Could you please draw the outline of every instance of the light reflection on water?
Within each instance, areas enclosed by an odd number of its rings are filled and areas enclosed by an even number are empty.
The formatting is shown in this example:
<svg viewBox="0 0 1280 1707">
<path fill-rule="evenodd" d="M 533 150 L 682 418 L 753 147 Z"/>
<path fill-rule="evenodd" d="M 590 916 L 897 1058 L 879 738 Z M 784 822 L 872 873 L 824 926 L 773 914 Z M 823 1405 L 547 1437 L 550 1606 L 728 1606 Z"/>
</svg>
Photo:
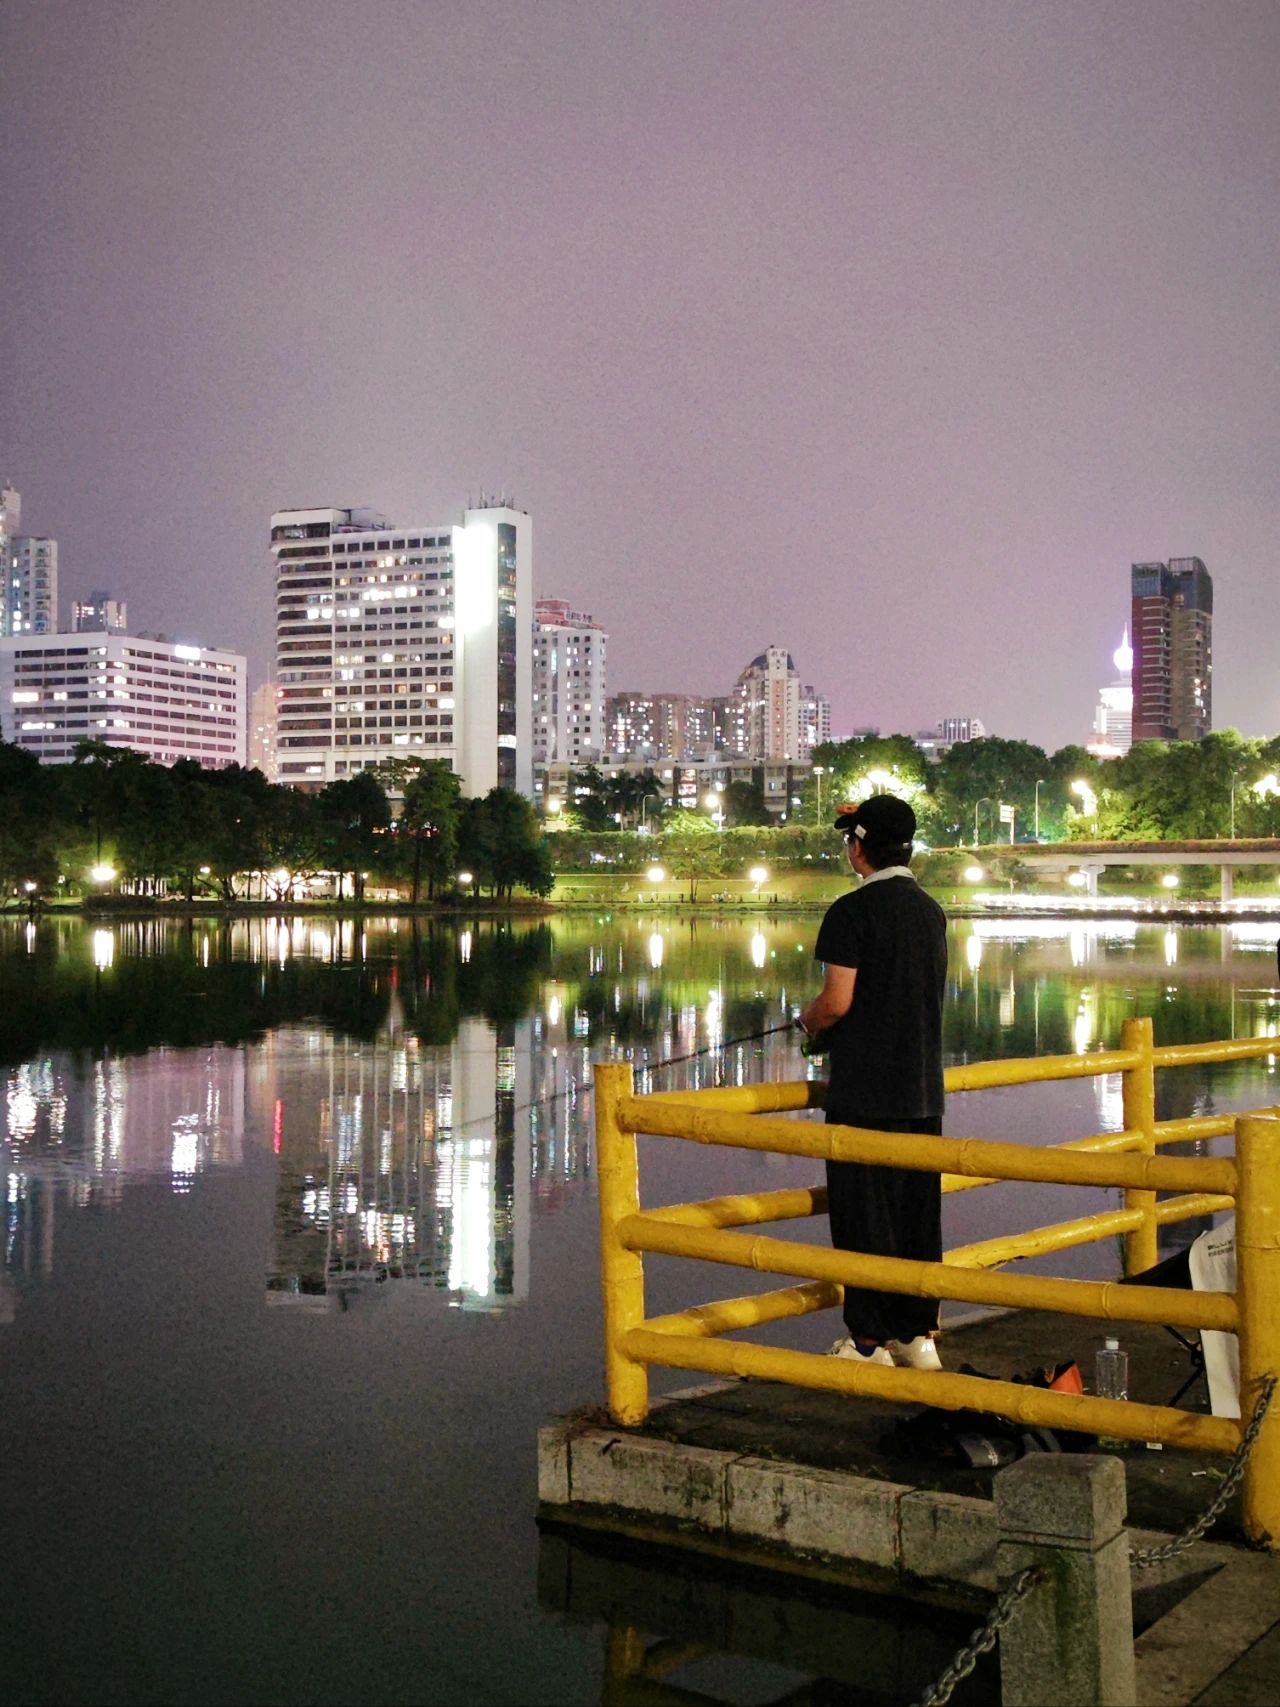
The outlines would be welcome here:
<svg viewBox="0 0 1280 1707">
<path fill-rule="evenodd" d="M 806 1066 L 782 1025 L 814 989 L 813 919 L 745 915 L 695 920 L 659 916 L 414 929 L 411 922 L 256 918 L 231 924 L 0 922 L 0 1108 L 5 1208 L 0 1324 L 14 1334 L 0 1394 L 35 1488 L 55 1442 L 62 1475 L 84 1445 L 73 1397 L 93 1409 L 108 1382 L 118 1410 L 111 1451 L 130 1453 L 138 1415 L 163 1386 L 185 1454 L 193 1428 L 215 1457 L 260 1466 L 266 1513 L 282 1510 L 271 1546 L 298 1583 L 310 1581 L 324 1546 L 297 1515 L 317 1480 L 349 1467 L 353 1441 L 401 1491 L 407 1513 L 432 1509 L 431 1540 L 474 1594 L 467 1638 L 449 1613 L 447 1642 L 470 1644 L 499 1698 L 521 1699 L 514 1676 L 544 1675 L 544 1699 L 598 1699 L 597 1648 L 550 1634 L 529 1606 L 532 1432 L 548 1413 L 600 1397 L 590 1077 L 594 1060 L 627 1057 L 652 1089 L 802 1077 Z M 1130 1014 L 1152 1014 L 1158 1041 L 1278 1034 L 1274 926 L 1191 927 L 997 919 L 954 927 L 946 1026 L 953 1061 L 1110 1047 Z M 1122 1126 L 1119 1077 L 953 1098 L 948 1131 L 1039 1143 Z M 812 1181 L 809 1163 L 656 1143 L 642 1146 L 646 1202 Z M 954 1244 L 1100 1207 L 1097 1193 L 1006 1185 L 948 1199 L 947 1239 Z M 1275 1058 L 1160 1075 L 1161 1118 L 1278 1101 Z M 654 1262 L 649 1303 L 657 1311 L 742 1289 L 738 1276 Z M 1067 1274 L 1115 1269 L 1112 1248 L 1066 1253 L 1047 1265 Z M 75 1485 L 87 1522 L 103 1507 L 86 1466 Z M 35 1498 L 15 1532 L 34 1550 L 43 1532 Z M 772 1330 L 816 1345 L 830 1335 L 816 1320 Z M 430 1629 L 441 1589 L 424 1575 L 418 1612 Z M 386 1616 L 355 1591 L 347 1618 Z M 174 1534 L 183 1527 L 185 1492 L 166 1507 Z M 384 1538 L 378 1530 L 355 1557 L 372 1562 Z M 53 1392 L 68 1405 L 63 1425 L 49 1415 Z M 194 1335 L 201 1367 L 180 1373 Z M 227 1501 L 249 1497 L 232 1475 Z M 321 1451 L 323 1430 L 348 1431 Z M 187 1289 L 188 1318 L 171 1302 Z"/>
<path fill-rule="evenodd" d="M 0 966 L 11 979 L 38 953 L 43 975 L 23 988 L 48 1047 L 0 1068 L 7 1171 L 6 1262 L 28 1273 L 51 1262 L 23 1211 L 35 1180 L 71 1205 L 115 1203 L 128 1180 L 165 1177 L 178 1195 L 206 1168 L 240 1164 L 245 1143 L 267 1141 L 280 1158 L 276 1248 L 268 1279 L 272 1302 L 332 1298 L 375 1279 L 417 1277 L 471 1309 L 500 1309 L 526 1295 L 530 1214 L 581 1188 L 591 1172 L 590 1077 L 592 1061 L 622 1055 L 636 1062 L 641 1089 L 799 1076 L 807 1069 L 781 1028 L 813 984 L 806 922 L 759 917 L 744 919 L 556 920 L 552 926 L 414 930 L 411 922 L 255 918 L 224 925 L 144 920 L 88 928 L 68 920 L 40 926 L 4 926 Z M 1280 1020 L 1271 924 L 1165 928 L 1124 921 L 1021 920 L 995 917 L 954 927 L 946 1046 L 957 1061 L 1113 1046 L 1129 1013 L 1154 1013 L 1158 1039 L 1276 1035 Z M 1276 1063 L 1266 1062 L 1161 1075 L 1161 1117 L 1257 1102 Z M 1087 1094 L 1023 1136 L 1072 1136 L 1062 1121 L 1086 1114 L 1088 1130 L 1117 1130 L 1122 1120 L 1119 1076 L 1086 1080 Z M 975 1131 L 973 1098 L 952 1105 L 948 1129 Z M 91 1012 L 88 1024 L 59 1026 L 60 1003 Z M 134 1030 L 124 1010 L 142 998 L 142 1026 Z M 187 1009 L 173 1037 L 172 1008 Z"/>
</svg>

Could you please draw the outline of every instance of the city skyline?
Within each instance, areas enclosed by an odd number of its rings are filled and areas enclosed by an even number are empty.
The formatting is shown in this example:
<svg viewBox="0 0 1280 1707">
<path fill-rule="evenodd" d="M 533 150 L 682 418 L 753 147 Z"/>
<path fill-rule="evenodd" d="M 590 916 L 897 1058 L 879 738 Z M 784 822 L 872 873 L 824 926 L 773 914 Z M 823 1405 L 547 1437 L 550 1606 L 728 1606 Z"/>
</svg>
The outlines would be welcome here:
<svg viewBox="0 0 1280 1707">
<path fill-rule="evenodd" d="M 268 674 L 271 588 L 259 552 L 262 514 L 321 499 L 456 520 L 464 496 L 501 488 L 540 522 L 535 595 L 597 612 L 610 631 L 614 682 L 707 694 L 777 635 L 832 698 L 833 726 L 914 729 L 967 704 L 994 730 L 1054 748 L 1086 737 L 1098 667 L 1124 617 L 1129 565 L 1194 552 L 1216 579 L 1214 724 L 1256 734 L 1280 728 L 1267 618 L 1275 611 L 1272 447 L 1280 406 L 1265 360 L 1280 308 L 1274 192 L 1280 15 L 1249 0 L 1223 13 L 1188 5 L 740 7 L 618 9 L 281 0 L 200 10 L 132 0 L 99 10 L 53 1 L 9 13 L 2 102 L 12 230 L 0 459 L 37 531 L 58 537 L 67 590 L 106 586 L 167 631 L 248 653 L 254 683 Z"/>
</svg>

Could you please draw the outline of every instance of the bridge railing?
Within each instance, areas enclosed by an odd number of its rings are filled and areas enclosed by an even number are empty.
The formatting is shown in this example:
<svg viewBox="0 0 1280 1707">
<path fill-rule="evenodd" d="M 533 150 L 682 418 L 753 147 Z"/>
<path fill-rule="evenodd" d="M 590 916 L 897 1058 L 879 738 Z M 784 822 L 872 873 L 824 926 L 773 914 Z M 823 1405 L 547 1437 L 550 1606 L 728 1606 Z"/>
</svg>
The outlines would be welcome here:
<svg viewBox="0 0 1280 1707">
<path fill-rule="evenodd" d="M 1257 1057 L 1276 1050 L 1273 1038 L 1155 1048 L 1149 1019 L 1127 1022 L 1118 1051 L 963 1065 L 946 1074 L 950 1093 L 1122 1072 L 1125 1128 L 1050 1147 L 901 1134 L 788 1119 L 786 1114 L 821 1106 L 825 1087 L 809 1081 L 636 1096 L 628 1064 L 600 1064 L 594 1074 L 608 1408 L 618 1425 L 637 1425 L 647 1418 L 649 1365 L 787 1381 L 800 1386 L 1002 1415 L 1026 1423 L 1231 1454 L 1241 1441 L 1240 1422 L 1155 1405 L 1062 1393 L 954 1373 L 892 1368 L 723 1338 L 728 1333 L 840 1306 L 845 1285 L 987 1305 L 1049 1310 L 1105 1320 L 1232 1332 L 1239 1335 L 1242 1411 L 1248 1417 L 1267 1375 L 1280 1373 L 1280 1111 L 1156 1122 L 1153 1073 L 1159 1068 Z M 1123 1190 L 1124 1207 L 951 1250 L 938 1264 L 849 1252 L 767 1236 L 753 1229 L 826 1211 L 826 1189 L 796 1187 L 641 1210 L 637 1136 L 641 1134 L 757 1151 L 912 1168 L 943 1175 L 944 1190 L 970 1189 L 1000 1181 L 1030 1181 Z M 1234 1294 L 992 1272 L 1007 1261 L 1123 1234 L 1130 1274 L 1154 1265 L 1158 1225 L 1235 1205 L 1239 1283 Z M 644 1252 L 720 1263 L 785 1277 L 798 1284 L 645 1318 Z M 1243 1497 L 1246 1530 L 1254 1540 L 1280 1548 L 1280 1418 L 1273 1412 L 1264 1424 L 1246 1470 Z M 1234 1157 L 1161 1157 L 1160 1146 L 1235 1132 Z"/>
</svg>

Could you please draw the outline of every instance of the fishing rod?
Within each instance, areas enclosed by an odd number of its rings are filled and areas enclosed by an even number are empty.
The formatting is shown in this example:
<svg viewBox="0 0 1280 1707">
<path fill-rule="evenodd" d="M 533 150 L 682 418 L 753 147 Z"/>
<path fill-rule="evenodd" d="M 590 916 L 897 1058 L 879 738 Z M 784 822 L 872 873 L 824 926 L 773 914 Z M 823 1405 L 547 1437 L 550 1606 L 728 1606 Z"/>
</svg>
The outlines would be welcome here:
<svg viewBox="0 0 1280 1707">
<path fill-rule="evenodd" d="M 774 1035 L 794 1029 L 794 1021 L 788 1021 L 782 1024 L 772 1026 L 758 1032 L 722 1041 L 685 1054 L 642 1065 L 638 1070 L 647 1073 L 663 1068 L 697 1059 L 708 1054 L 719 1053 L 742 1044 L 759 1041 Z"/>
<path fill-rule="evenodd" d="M 695 1060 L 707 1055 L 717 1054 L 738 1046 L 759 1041 L 794 1029 L 794 1021 L 788 1021 L 756 1032 L 729 1039 L 677 1056 L 637 1065 L 637 1072 L 646 1075 L 658 1070 Z M 547 1107 L 575 1093 L 592 1094 L 592 1084 L 576 1082 L 512 1108 L 511 1118 L 538 1108 Z M 448 1129 L 454 1135 L 472 1127 L 492 1124 L 493 1116 L 483 1115 Z"/>
</svg>

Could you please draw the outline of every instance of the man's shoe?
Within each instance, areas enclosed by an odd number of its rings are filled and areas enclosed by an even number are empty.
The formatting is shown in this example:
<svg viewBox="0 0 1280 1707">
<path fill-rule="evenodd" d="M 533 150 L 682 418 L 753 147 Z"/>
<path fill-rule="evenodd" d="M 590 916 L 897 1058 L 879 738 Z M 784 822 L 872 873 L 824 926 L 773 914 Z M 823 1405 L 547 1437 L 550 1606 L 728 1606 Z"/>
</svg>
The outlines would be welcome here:
<svg viewBox="0 0 1280 1707">
<path fill-rule="evenodd" d="M 847 1336 L 833 1343 L 829 1355 L 853 1361 L 892 1367 L 894 1360 L 887 1348 L 879 1345 L 873 1350 L 866 1353 L 859 1351 L 851 1338 Z"/>
<path fill-rule="evenodd" d="M 940 1371 L 943 1367 L 934 1339 L 927 1335 L 920 1335 L 908 1342 L 890 1340 L 885 1347 L 894 1366 L 925 1370 Z"/>
</svg>

